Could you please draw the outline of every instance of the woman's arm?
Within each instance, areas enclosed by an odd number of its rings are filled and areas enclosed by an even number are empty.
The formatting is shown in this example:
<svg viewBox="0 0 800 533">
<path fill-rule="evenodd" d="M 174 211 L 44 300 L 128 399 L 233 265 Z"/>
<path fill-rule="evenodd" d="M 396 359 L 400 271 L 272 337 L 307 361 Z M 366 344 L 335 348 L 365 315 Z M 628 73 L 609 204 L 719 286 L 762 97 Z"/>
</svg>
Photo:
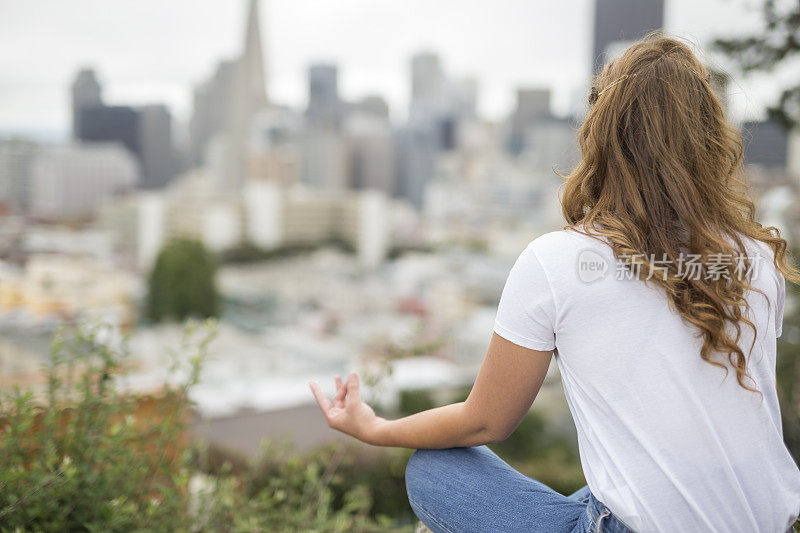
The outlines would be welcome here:
<svg viewBox="0 0 800 533">
<path fill-rule="evenodd" d="M 487 354 L 469 396 L 466 401 L 432 409 L 396 420 L 387 420 L 376 416 L 371 408 L 360 399 L 358 376 L 352 373 L 345 382 L 336 376 L 337 390 L 332 403 L 314 382 L 310 386 L 329 426 L 372 445 L 430 449 L 473 446 L 504 440 L 512 433 L 530 407 L 542 384 L 553 352 L 536 351 L 521 347 L 494 333 Z"/>
</svg>

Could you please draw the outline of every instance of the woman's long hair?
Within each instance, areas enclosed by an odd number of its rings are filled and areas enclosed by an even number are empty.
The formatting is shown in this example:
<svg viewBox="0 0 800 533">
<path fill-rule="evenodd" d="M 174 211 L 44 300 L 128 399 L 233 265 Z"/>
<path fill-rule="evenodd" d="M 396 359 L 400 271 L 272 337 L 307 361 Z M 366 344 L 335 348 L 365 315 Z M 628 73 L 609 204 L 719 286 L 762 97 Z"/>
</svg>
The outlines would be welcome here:
<svg viewBox="0 0 800 533">
<path fill-rule="evenodd" d="M 631 46 L 621 57 L 610 62 L 595 78 L 589 99 L 591 107 L 578 135 L 582 159 L 565 181 L 561 205 L 569 227 L 588 234 L 600 234 L 608 239 L 618 260 L 627 263 L 639 278 L 662 286 L 675 310 L 698 330 L 703 342 L 700 354 L 703 360 L 726 369 L 726 364 L 714 359 L 714 354 L 723 354 L 736 371 L 738 385 L 754 392 L 745 354 L 739 345 L 742 323 L 752 328 L 755 342 L 755 328 L 747 313 L 749 308 L 744 292 L 753 289 L 749 277 L 740 275 L 752 267 L 744 243 L 745 236 L 768 244 L 774 252 L 774 265 L 790 280 L 798 282 L 798 272 L 786 262 L 787 244 L 775 227 L 763 227 L 754 219 L 754 206 L 742 177 L 742 136 L 726 121 L 720 102 L 711 86 L 709 73 L 686 45 L 681 42 L 655 33 Z M 700 257 L 701 275 L 681 275 L 680 269 L 689 254 Z M 706 267 L 720 257 L 727 258 L 713 275 Z"/>
</svg>

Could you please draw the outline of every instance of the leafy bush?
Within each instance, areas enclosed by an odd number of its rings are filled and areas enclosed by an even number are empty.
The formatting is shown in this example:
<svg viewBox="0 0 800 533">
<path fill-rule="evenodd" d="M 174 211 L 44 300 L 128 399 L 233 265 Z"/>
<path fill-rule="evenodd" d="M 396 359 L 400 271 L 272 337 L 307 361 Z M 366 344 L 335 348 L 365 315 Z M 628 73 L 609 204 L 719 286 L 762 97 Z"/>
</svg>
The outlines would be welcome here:
<svg viewBox="0 0 800 533">
<path fill-rule="evenodd" d="M 113 346 L 104 327 L 79 329 L 74 335 L 60 334 L 53 343 L 52 364 L 47 367 L 47 387 L 43 394 L 18 389 L 0 397 L 0 531 L 292 531 L 369 532 L 402 530 L 394 521 L 380 513 L 390 513 L 410 524 L 402 477 L 405 460 L 401 454 L 386 455 L 376 463 L 362 463 L 353 448 L 329 447 L 302 456 L 285 447 L 267 447 L 256 463 L 239 465 L 239 472 L 226 465 L 211 472 L 202 459 L 209 455 L 191 445 L 188 433 L 191 412 L 188 394 L 195 382 L 214 332 L 209 325 L 200 329 L 190 323 L 183 350 L 192 350 L 187 365 L 175 365 L 175 372 L 184 378 L 153 396 L 126 395 L 119 385 L 127 367 L 125 345 Z"/>
<path fill-rule="evenodd" d="M 73 338 L 61 333 L 54 340 L 46 390 L 42 396 L 18 389 L 0 399 L 0 522 L 4 530 L 31 529 L 49 531 L 125 531 L 149 529 L 179 530 L 186 522 L 186 501 L 188 473 L 185 453 L 189 388 L 196 380 L 200 362 L 209 339 L 208 334 L 199 339 L 184 383 L 167 387 L 156 397 L 138 397 L 121 393 L 116 385 L 116 377 L 124 370 L 125 351 L 113 348 L 105 339 L 110 332 L 106 327 L 82 328 Z"/>
<path fill-rule="evenodd" d="M 249 243 L 243 243 L 237 246 L 224 250 L 219 254 L 219 258 L 222 263 L 243 264 L 281 259 L 293 257 L 325 247 L 331 247 L 339 249 L 343 253 L 351 254 L 355 253 L 354 247 L 346 241 L 338 238 L 329 238 L 318 242 L 308 243 L 289 244 L 269 249 L 262 248 Z"/>
<path fill-rule="evenodd" d="M 220 296 L 216 286 L 216 262 L 200 241 L 178 238 L 167 243 L 159 253 L 148 281 L 148 290 L 146 306 L 146 317 L 157 322 L 170 319 L 181 320 L 191 317 L 205 318 L 219 316 Z"/>
<path fill-rule="evenodd" d="M 395 451 L 379 454 L 375 462 L 363 462 L 355 445 L 334 444 L 300 455 L 288 444 L 265 443 L 258 459 L 237 474 L 229 472 L 231 463 L 224 463 L 211 469 L 204 500 L 210 499 L 216 504 L 203 509 L 197 517 L 203 529 L 213 531 L 260 531 L 291 532 L 297 531 L 370 532 L 411 531 L 412 516 L 405 492 L 403 474 L 408 454 Z M 384 486 L 377 482 L 383 476 Z M 396 515 L 389 517 L 383 510 Z"/>
</svg>

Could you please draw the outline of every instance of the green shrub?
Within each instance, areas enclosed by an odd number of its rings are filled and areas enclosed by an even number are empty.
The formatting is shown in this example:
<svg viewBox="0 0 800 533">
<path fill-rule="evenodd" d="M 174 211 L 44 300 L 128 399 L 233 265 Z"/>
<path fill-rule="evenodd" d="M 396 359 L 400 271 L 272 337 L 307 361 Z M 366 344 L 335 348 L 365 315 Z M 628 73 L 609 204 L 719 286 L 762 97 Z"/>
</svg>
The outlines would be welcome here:
<svg viewBox="0 0 800 533">
<path fill-rule="evenodd" d="M 354 447 L 331 446 L 300 455 L 288 447 L 266 446 L 256 462 L 208 467 L 208 454 L 191 444 L 187 434 L 190 412 L 189 392 L 196 381 L 214 331 L 210 325 L 200 329 L 190 322 L 182 350 L 190 350 L 187 365 L 176 365 L 174 370 L 185 378 L 164 388 L 157 396 L 124 395 L 119 386 L 127 365 L 125 346 L 111 347 L 105 340 L 106 328 L 82 328 L 73 335 L 60 334 L 53 343 L 52 364 L 47 367 L 48 386 L 42 395 L 19 389 L 0 397 L 0 531 L 279 531 L 369 532 L 410 530 L 411 516 L 405 495 L 403 474 L 408 452 L 393 450 L 365 462 Z"/>
<path fill-rule="evenodd" d="M 196 350 L 182 384 L 167 387 L 157 397 L 145 398 L 122 394 L 114 382 L 125 365 L 125 352 L 109 346 L 102 338 L 110 332 L 106 327 L 81 328 L 73 338 L 60 333 L 53 342 L 52 362 L 47 371 L 48 382 L 44 395 L 36 396 L 30 391 L 17 390 L 0 398 L 0 518 L 3 530 L 28 529 L 39 531 L 94 531 L 179 530 L 186 522 L 187 455 L 184 446 L 188 410 L 188 389 L 194 382 L 209 339 L 208 333 L 195 341 Z M 145 414 L 142 406 L 150 406 Z"/>
<path fill-rule="evenodd" d="M 218 316 L 220 308 L 220 297 L 216 284 L 216 264 L 214 259 L 201 242 L 182 238 L 176 238 L 167 243 L 160 251 L 148 280 L 148 290 L 145 314 L 151 320 L 159 322 L 163 320 L 183 320 L 190 317 L 210 318 Z"/>
<path fill-rule="evenodd" d="M 399 398 L 399 414 L 406 416 L 439 406 L 428 389 L 405 389 L 400 391 Z"/>
<path fill-rule="evenodd" d="M 369 532 L 410 531 L 412 516 L 404 489 L 403 474 L 408 455 L 395 450 L 381 453 L 375 461 L 361 462 L 357 446 L 333 444 L 300 455 L 288 444 L 265 443 L 258 458 L 238 474 L 226 474 L 227 465 L 215 470 L 208 479 L 211 484 L 206 494 L 212 495 L 215 505 L 206 507 L 198 517 L 198 522 L 208 531 L 282 531 Z"/>
<path fill-rule="evenodd" d="M 333 247 L 347 254 L 355 253 L 354 247 L 346 241 L 338 238 L 329 238 L 317 242 L 282 245 L 278 247 L 269 249 L 262 248 L 249 243 L 243 243 L 237 246 L 222 251 L 219 255 L 220 263 L 243 264 L 289 258 L 293 257 L 326 247 Z"/>
</svg>

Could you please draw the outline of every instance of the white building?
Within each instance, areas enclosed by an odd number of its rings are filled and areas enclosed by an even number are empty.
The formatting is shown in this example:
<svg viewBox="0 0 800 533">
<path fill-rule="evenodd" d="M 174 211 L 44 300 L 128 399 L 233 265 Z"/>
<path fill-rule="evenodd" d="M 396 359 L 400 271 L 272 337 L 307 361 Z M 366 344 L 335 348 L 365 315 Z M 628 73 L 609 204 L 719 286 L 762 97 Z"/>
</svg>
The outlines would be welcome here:
<svg viewBox="0 0 800 533">
<path fill-rule="evenodd" d="M 195 171 L 178 179 L 165 193 L 140 194 L 138 215 L 137 260 L 140 268 L 149 268 L 157 253 L 166 240 L 172 237 L 186 237 L 200 240 L 211 250 L 219 252 L 247 243 L 266 250 L 283 246 L 314 245 L 335 241 L 346 244 L 356 252 L 363 266 L 371 268 L 379 265 L 387 255 L 390 245 L 392 209 L 387 196 L 376 190 L 329 192 L 299 187 L 283 187 L 271 181 L 251 180 L 239 191 L 220 192 L 215 186 L 212 179 L 201 171 Z"/>
<path fill-rule="evenodd" d="M 18 139 L 0 140 L 0 203 L 17 211 L 23 211 L 28 207 L 30 195 L 30 171 L 32 164 L 39 149 L 38 145 L 30 141 Z"/>
<path fill-rule="evenodd" d="M 139 176 L 138 165 L 134 157 L 120 145 L 112 143 L 80 144 L 50 148 L 41 152 L 33 162 L 31 173 L 32 186 L 30 212 L 37 217 L 51 220 L 74 219 L 84 219 L 92 216 L 102 201 L 117 194 L 130 190 L 136 185 Z"/>
</svg>

